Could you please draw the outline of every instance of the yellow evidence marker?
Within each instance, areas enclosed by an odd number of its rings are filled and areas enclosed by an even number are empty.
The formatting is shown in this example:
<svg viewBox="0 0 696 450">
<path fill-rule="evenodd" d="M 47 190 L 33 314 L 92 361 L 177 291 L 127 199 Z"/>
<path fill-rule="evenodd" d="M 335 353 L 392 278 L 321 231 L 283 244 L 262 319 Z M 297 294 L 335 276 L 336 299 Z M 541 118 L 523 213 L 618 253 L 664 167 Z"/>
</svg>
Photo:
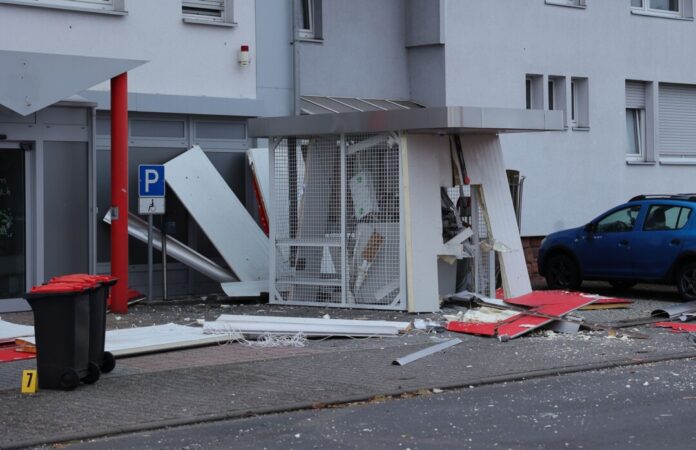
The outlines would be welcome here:
<svg viewBox="0 0 696 450">
<path fill-rule="evenodd" d="M 38 384 L 37 381 L 37 370 L 24 370 L 22 375 L 22 379 L 21 392 L 24 393 L 36 393 Z"/>
</svg>

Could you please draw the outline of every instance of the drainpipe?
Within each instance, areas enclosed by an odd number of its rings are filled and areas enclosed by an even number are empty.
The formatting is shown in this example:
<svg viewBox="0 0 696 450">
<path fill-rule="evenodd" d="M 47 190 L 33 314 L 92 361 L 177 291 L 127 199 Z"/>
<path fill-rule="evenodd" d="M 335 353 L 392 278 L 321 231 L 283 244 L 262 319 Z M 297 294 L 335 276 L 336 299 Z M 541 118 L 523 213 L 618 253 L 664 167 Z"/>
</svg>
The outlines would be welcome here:
<svg viewBox="0 0 696 450">
<path fill-rule="evenodd" d="M 124 314 L 128 312 L 128 108 L 127 73 L 123 73 L 111 79 L 111 212 L 111 274 L 119 280 L 111 290 L 111 310 L 115 313 Z"/>
<path fill-rule="evenodd" d="M 292 35 L 293 59 L 292 57 L 293 65 L 293 99 L 294 115 L 300 115 L 301 112 L 300 107 L 300 42 L 297 27 L 298 27 L 300 10 L 298 0 L 292 0 L 292 11 L 291 18 L 292 22 L 291 27 Z"/>
</svg>

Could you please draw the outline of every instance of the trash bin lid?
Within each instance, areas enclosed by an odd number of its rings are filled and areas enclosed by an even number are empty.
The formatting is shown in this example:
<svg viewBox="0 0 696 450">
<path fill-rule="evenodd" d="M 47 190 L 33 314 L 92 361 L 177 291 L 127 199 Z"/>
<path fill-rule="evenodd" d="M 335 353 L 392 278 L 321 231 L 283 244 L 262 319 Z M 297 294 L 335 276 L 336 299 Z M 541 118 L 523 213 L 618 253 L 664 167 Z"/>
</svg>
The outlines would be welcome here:
<svg viewBox="0 0 696 450">
<path fill-rule="evenodd" d="M 54 277 L 48 283 L 84 283 L 99 284 L 110 285 L 114 284 L 117 280 L 117 278 L 107 275 L 74 274 L 69 274 L 71 275 L 66 275 Z"/>
<path fill-rule="evenodd" d="M 95 287 L 93 283 L 60 283 L 56 282 L 43 285 L 35 286 L 29 292 L 24 295 L 24 299 L 32 299 L 65 295 L 81 294 Z"/>
</svg>

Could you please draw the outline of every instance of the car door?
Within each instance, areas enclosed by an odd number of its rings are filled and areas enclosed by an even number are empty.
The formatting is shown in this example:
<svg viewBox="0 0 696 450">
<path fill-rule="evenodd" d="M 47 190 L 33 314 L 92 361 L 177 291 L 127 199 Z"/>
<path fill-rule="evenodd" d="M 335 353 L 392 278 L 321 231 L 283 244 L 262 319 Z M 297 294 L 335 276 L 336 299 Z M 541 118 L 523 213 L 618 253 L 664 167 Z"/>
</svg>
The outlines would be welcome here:
<svg viewBox="0 0 696 450">
<path fill-rule="evenodd" d="M 631 262 L 632 252 L 632 243 L 635 238 L 636 223 L 641 210 L 641 206 L 635 204 L 614 209 L 591 223 L 591 230 L 587 230 L 578 240 L 576 253 L 585 277 L 605 278 L 622 277 L 629 276 L 633 269 Z"/>
<path fill-rule="evenodd" d="M 637 278 L 643 278 L 662 279 L 680 253 L 684 241 L 688 236 L 687 225 L 692 215 L 692 208 L 686 206 L 660 203 L 650 205 L 633 243 L 633 261 Z"/>
</svg>

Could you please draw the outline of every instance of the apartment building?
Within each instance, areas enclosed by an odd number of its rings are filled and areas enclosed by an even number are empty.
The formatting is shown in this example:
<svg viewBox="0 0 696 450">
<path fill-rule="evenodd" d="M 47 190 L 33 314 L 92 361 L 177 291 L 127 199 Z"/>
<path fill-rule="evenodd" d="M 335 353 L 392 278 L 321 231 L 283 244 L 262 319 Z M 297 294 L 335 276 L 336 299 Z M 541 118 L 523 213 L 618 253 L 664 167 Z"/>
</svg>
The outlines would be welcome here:
<svg viewBox="0 0 696 450">
<path fill-rule="evenodd" d="M 120 70 L 129 72 L 129 143 L 130 209 L 135 212 L 137 164 L 165 162 L 194 144 L 201 145 L 238 197 L 252 198 L 244 152 L 251 146 L 265 144 L 247 139 L 247 117 L 347 112 L 447 105 L 563 110 L 567 129 L 560 132 L 502 136 L 506 165 L 525 176 L 522 216 L 522 236 L 532 241 L 556 230 L 582 224 L 602 211 L 637 194 L 693 191 L 693 166 L 696 161 L 696 64 L 691 57 L 696 47 L 693 0 L 173 0 L 0 0 L 0 22 L 5 36 L 0 42 L 0 79 L 15 80 L 0 87 L 0 167 L 0 299 L 15 299 L 28 287 L 60 273 L 84 271 L 108 272 L 110 259 L 109 225 L 102 221 L 110 205 L 110 104 L 108 79 Z M 171 194 L 164 220 L 154 224 L 220 263 L 225 264 L 181 204 Z M 169 292 L 174 295 L 216 291 L 218 286 L 174 260 L 169 266 Z M 146 282 L 145 245 L 130 240 L 130 287 L 143 290 Z M 43 84 L 66 94 L 45 105 L 18 96 L 23 84 L 17 78 Z M 32 62 L 25 78 L 11 65 Z M 22 305 L 14 300 L 0 300 L 0 311 Z M 249 49 L 249 63 L 239 64 L 242 45 Z"/>
<path fill-rule="evenodd" d="M 158 0 L 1 0 L 0 21 L 4 36 L 0 41 L 0 78 L 4 83 L 0 90 L 0 297 L 0 311 L 25 307 L 18 299 L 27 288 L 64 272 L 110 272 L 110 227 L 102 220 L 110 206 L 110 77 L 128 70 L 129 110 L 129 167 L 130 212 L 137 212 L 137 165 L 145 163 L 163 163 L 195 144 L 199 144 L 238 196 L 250 195 L 245 157 L 249 144 L 246 133 L 246 118 L 267 114 L 288 114 L 292 98 L 289 87 L 277 84 L 272 73 L 257 82 L 256 1 L 209 0 L 162 1 Z M 167 198 L 167 214 L 154 222 L 178 239 L 223 264 L 195 222 L 172 193 Z M 169 291 L 171 295 L 218 291 L 219 286 L 171 259 L 169 266 Z M 146 284 L 146 245 L 131 238 L 129 245 L 130 287 L 144 291 Z M 17 101 L 26 81 L 33 83 L 32 93 Z M 159 294 L 159 262 L 156 258 L 155 289 Z M 243 45 L 249 50 L 249 63 L 239 56 Z M 290 23 L 288 18 L 286 43 L 290 42 Z M 54 98 L 50 104 L 39 104 L 46 98 Z"/>
<path fill-rule="evenodd" d="M 313 113 L 352 107 L 349 98 L 410 100 L 426 106 L 474 106 L 564 110 L 566 131 L 523 135 L 502 136 L 506 165 L 525 176 L 522 217 L 522 235 L 528 238 L 544 236 L 554 231 L 584 224 L 602 211 L 641 193 L 694 192 L 694 167 L 696 158 L 696 62 L 690 57 L 696 50 L 696 25 L 693 18 L 693 0 L 405 0 L 369 1 L 305 0 L 300 21 L 300 91 L 304 112 Z M 327 108 L 318 112 L 317 102 Z"/>
</svg>

